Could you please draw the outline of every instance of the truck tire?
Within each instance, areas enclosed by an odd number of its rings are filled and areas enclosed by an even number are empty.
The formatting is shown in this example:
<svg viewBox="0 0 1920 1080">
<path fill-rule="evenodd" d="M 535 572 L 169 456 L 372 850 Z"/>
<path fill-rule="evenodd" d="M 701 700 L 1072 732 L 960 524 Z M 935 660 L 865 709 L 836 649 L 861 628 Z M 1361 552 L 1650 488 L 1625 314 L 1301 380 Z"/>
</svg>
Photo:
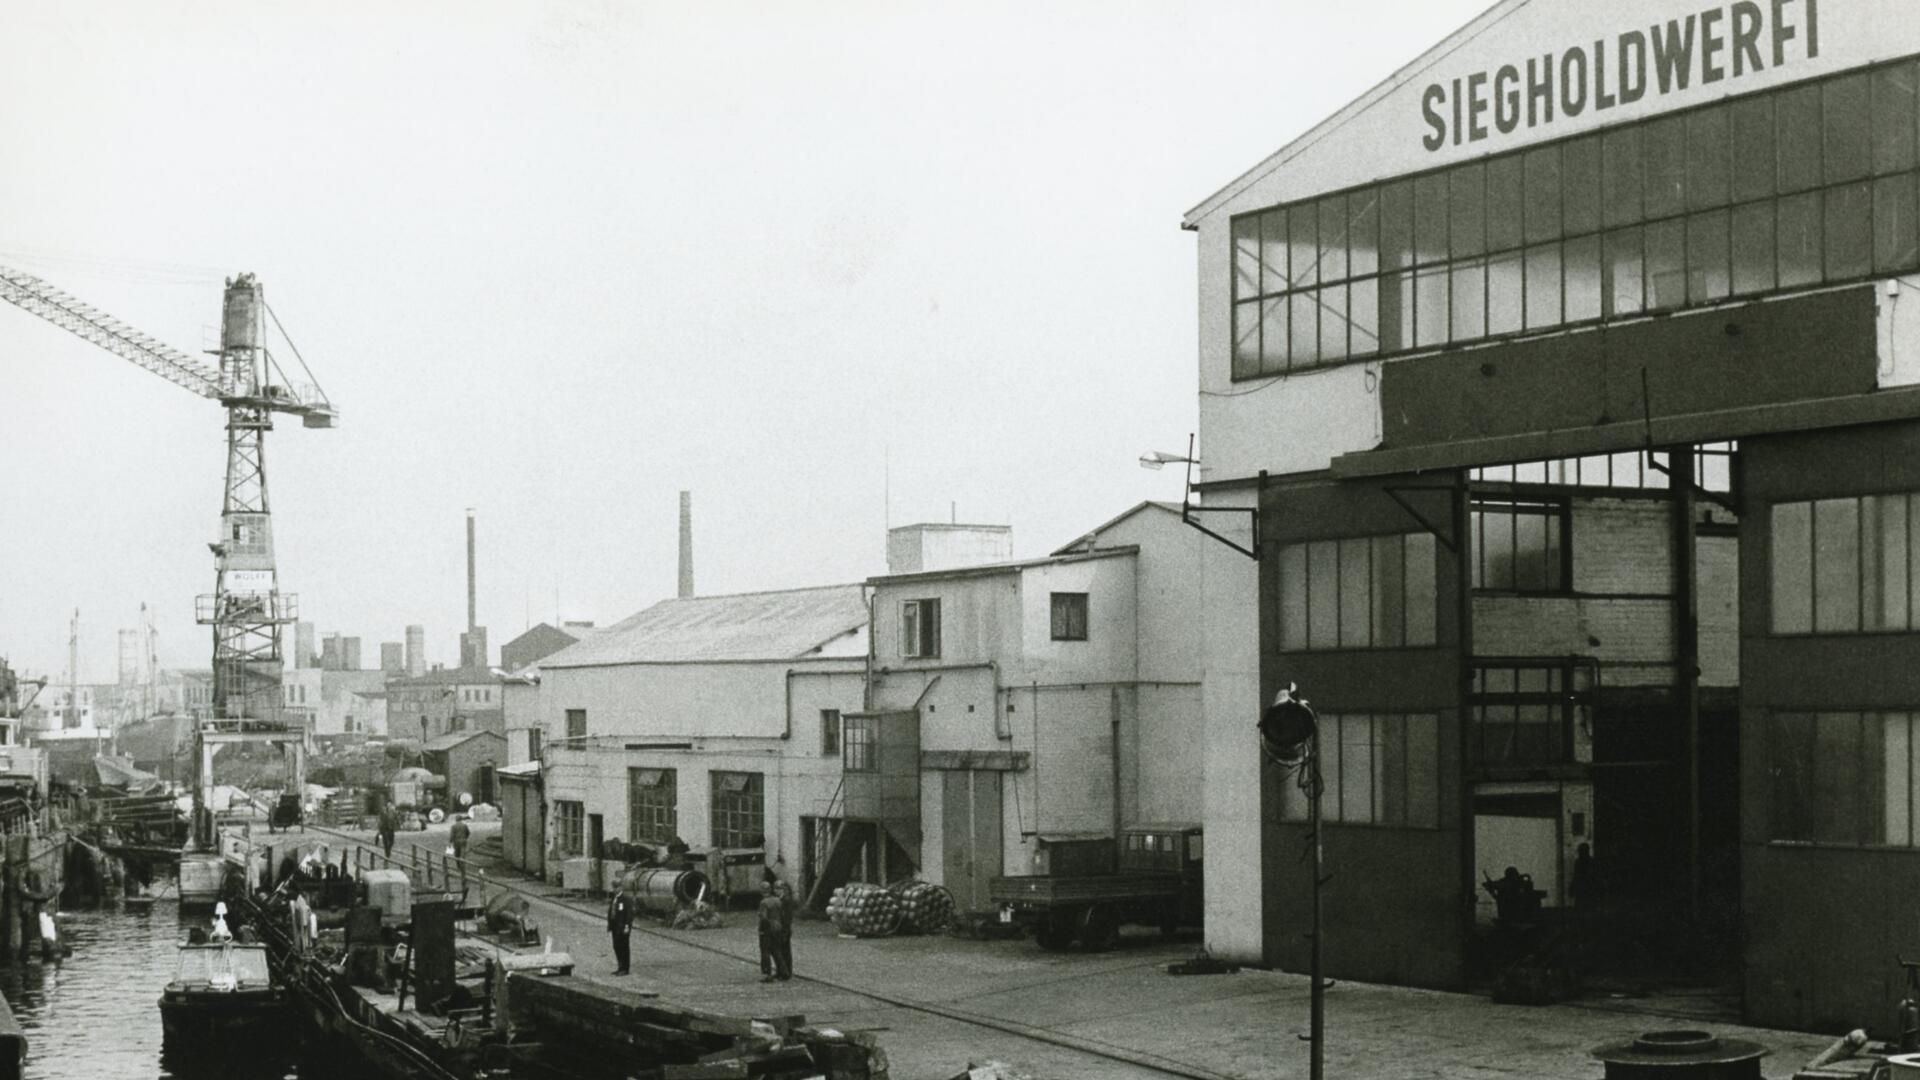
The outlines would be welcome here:
<svg viewBox="0 0 1920 1080">
<path fill-rule="evenodd" d="M 1034 940 L 1045 951 L 1062 951 L 1069 947 L 1075 938 L 1077 929 L 1071 913 L 1051 912 L 1034 928 Z"/>
<path fill-rule="evenodd" d="M 1120 927 L 1118 912 L 1113 906 L 1106 904 L 1093 904 L 1088 907 L 1081 916 L 1078 936 L 1082 944 L 1090 951 L 1105 951 L 1114 947 L 1118 940 Z"/>
</svg>

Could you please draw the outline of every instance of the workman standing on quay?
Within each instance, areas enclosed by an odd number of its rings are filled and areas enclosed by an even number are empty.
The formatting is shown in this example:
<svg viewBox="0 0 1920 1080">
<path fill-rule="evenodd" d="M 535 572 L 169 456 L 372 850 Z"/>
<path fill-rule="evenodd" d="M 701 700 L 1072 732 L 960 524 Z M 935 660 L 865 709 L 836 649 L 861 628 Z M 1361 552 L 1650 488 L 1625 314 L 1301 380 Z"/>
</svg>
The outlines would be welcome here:
<svg viewBox="0 0 1920 1080">
<path fill-rule="evenodd" d="M 385 856 L 390 862 L 395 841 L 398 824 L 398 812 L 390 801 L 389 802 L 382 806 L 378 817 L 377 838 Z"/>
<path fill-rule="evenodd" d="M 630 932 L 637 905 L 632 892 L 632 885 L 630 880 L 616 890 L 610 900 L 608 912 L 608 929 L 610 933 L 617 965 L 614 975 L 622 976 L 630 974 Z"/>
<path fill-rule="evenodd" d="M 759 934 L 762 982 L 786 981 L 792 978 L 791 930 L 794 904 L 789 888 L 783 883 L 770 882 L 763 890 L 763 897 L 759 906 Z"/>
</svg>

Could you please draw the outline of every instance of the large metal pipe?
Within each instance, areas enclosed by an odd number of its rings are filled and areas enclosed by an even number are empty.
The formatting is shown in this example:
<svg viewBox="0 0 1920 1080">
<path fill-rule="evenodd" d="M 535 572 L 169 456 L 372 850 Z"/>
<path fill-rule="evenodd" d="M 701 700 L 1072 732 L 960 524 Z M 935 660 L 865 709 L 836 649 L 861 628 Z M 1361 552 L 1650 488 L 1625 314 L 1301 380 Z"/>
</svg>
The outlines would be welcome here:
<svg viewBox="0 0 1920 1080">
<path fill-rule="evenodd" d="M 660 913 L 672 913 L 679 908 L 712 897 L 712 888 L 707 876 L 698 870 L 669 868 L 651 868 L 632 871 L 630 879 L 637 902 L 642 909 Z"/>
</svg>

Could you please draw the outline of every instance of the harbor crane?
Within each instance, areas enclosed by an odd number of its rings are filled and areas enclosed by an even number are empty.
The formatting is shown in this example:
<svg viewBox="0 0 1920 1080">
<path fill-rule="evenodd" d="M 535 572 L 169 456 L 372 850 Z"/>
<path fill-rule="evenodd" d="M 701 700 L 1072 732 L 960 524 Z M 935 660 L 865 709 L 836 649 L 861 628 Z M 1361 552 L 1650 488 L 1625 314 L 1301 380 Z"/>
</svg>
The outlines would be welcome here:
<svg viewBox="0 0 1920 1080">
<path fill-rule="evenodd" d="M 227 457 L 219 538 L 210 545 L 216 560 L 214 592 L 196 597 L 196 621 L 213 629 L 213 715 L 216 722 L 277 721 L 281 714 L 282 628 L 298 619 L 297 597 L 278 590 L 264 447 L 276 413 L 299 417 L 308 428 L 334 428 L 339 412 L 320 389 L 289 340 L 287 345 L 310 382 L 293 383 L 267 347 L 267 320 L 280 324 L 266 303 L 262 283 L 248 272 L 226 281 L 217 364 L 207 362 L 165 344 L 28 273 L 0 265 L 0 298 L 190 391 L 220 403 L 226 409 Z"/>
</svg>

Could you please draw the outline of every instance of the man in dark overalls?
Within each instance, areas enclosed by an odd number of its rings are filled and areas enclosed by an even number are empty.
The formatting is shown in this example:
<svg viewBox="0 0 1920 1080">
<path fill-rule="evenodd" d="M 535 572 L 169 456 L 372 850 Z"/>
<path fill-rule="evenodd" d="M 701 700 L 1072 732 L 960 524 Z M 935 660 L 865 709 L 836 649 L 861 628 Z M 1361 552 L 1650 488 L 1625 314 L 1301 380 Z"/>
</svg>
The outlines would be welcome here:
<svg viewBox="0 0 1920 1080">
<path fill-rule="evenodd" d="M 635 903 L 628 884 L 623 884 L 613 895 L 610 900 L 608 912 L 608 929 L 610 933 L 617 965 L 613 974 L 625 976 L 630 972 L 630 931 L 635 912 Z"/>
</svg>

